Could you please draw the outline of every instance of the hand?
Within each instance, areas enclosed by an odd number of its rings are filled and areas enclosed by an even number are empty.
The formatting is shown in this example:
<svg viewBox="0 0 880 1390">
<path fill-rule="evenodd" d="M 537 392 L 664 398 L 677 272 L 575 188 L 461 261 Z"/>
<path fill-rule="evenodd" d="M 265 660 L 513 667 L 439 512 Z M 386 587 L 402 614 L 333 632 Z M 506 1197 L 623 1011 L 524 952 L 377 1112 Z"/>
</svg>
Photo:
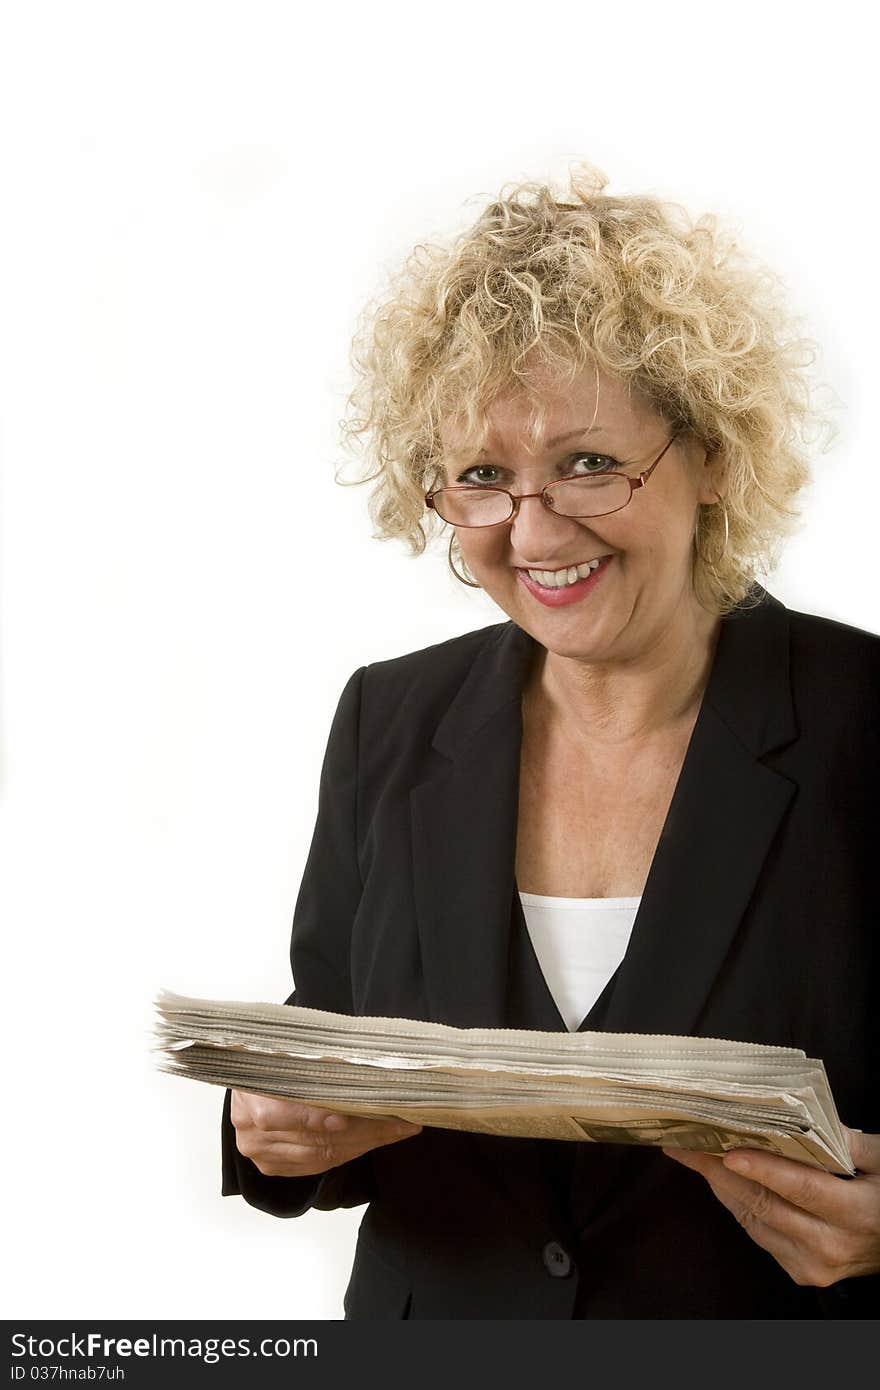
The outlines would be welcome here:
<svg viewBox="0 0 880 1390">
<path fill-rule="evenodd" d="M 423 1127 L 394 1119 L 343 1114 L 295 1101 L 232 1089 L 230 1118 L 236 1132 L 236 1145 L 241 1153 L 253 1161 L 261 1173 L 267 1176 L 299 1177 L 323 1173 L 372 1149 L 417 1134 Z"/>
<path fill-rule="evenodd" d="M 826 1287 L 846 1278 L 880 1272 L 880 1136 L 843 1129 L 858 1176 L 848 1180 L 806 1164 L 756 1150 L 739 1149 L 719 1157 L 689 1151 L 663 1148 L 665 1154 L 700 1174 L 757 1245 L 768 1251 L 798 1285 Z"/>
</svg>

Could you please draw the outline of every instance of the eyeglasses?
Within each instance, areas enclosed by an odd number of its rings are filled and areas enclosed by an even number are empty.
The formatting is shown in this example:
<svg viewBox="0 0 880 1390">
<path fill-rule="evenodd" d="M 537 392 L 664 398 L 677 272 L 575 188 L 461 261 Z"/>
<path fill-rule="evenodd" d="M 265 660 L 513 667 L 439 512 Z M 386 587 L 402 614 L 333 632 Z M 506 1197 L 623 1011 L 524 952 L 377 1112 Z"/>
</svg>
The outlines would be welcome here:
<svg viewBox="0 0 880 1390">
<path fill-rule="evenodd" d="M 518 513 L 522 500 L 540 497 L 544 506 L 559 515 L 584 518 L 606 515 L 620 510 L 629 503 L 635 490 L 644 487 L 663 456 L 682 430 L 676 430 L 650 466 L 634 478 L 609 469 L 591 474 L 569 476 L 549 483 L 538 493 L 515 495 L 505 489 L 472 485 L 454 485 L 430 491 L 425 496 L 426 507 L 435 510 L 444 522 L 457 526 L 472 528 L 499 525 L 511 521 Z"/>
</svg>

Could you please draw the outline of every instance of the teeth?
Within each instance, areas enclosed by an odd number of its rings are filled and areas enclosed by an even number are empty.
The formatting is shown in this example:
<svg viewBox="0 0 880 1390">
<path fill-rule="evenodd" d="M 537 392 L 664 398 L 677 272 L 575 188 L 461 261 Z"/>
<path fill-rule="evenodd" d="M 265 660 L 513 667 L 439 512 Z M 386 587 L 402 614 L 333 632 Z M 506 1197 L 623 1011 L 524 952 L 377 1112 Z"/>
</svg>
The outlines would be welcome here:
<svg viewBox="0 0 880 1390">
<path fill-rule="evenodd" d="M 558 571 L 550 571 L 529 569 L 527 572 L 532 580 L 545 587 L 554 588 L 566 587 L 580 579 L 585 578 L 599 566 L 600 558 Z"/>
</svg>

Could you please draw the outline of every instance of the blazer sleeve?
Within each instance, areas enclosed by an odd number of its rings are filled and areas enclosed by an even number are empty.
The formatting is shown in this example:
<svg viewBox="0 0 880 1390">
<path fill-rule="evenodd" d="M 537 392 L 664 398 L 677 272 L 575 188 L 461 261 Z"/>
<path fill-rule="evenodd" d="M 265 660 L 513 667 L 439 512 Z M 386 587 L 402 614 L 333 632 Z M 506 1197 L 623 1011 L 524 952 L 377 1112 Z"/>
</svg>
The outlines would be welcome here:
<svg viewBox="0 0 880 1390">
<path fill-rule="evenodd" d="M 290 955 L 295 988 L 285 1003 L 349 1014 L 353 1012 L 349 965 L 350 931 L 362 891 L 357 852 L 357 795 L 359 727 L 362 684 L 366 667 L 361 667 L 350 677 L 342 693 L 332 723 L 320 777 L 317 819 L 294 911 Z M 366 1204 L 374 1194 L 371 1154 L 367 1153 L 324 1174 L 295 1178 L 266 1176 L 238 1150 L 231 1120 L 231 1090 L 226 1091 L 221 1118 L 222 1196 L 240 1195 L 252 1206 L 278 1217 L 298 1217 L 311 1208 L 326 1210 Z"/>
</svg>

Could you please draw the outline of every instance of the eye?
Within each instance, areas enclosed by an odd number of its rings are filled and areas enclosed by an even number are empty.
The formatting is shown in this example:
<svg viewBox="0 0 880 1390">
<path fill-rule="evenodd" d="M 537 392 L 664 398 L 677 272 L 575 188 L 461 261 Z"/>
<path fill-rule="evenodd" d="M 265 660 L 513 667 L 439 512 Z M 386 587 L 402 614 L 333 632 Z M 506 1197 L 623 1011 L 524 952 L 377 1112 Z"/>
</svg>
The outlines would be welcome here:
<svg viewBox="0 0 880 1390">
<path fill-rule="evenodd" d="M 493 465 L 476 465 L 462 472 L 454 481 L 458 484 L 498 486 L 498 477 L 489 479 L 470 477 L 474 474 L 489 473 L 498 473 L 497 467 Z"/>
<path fill-rule="evenodd" d="M 584 469 L 581 476 L 602 473 L 621 466 L 616 460 L 609 456 L 593 453 L 580 453 L 572 456 L 569 462 L 569 468 L 573 471 L 576 463 L 582 460 L 592 465 Z"/>
</svg>

